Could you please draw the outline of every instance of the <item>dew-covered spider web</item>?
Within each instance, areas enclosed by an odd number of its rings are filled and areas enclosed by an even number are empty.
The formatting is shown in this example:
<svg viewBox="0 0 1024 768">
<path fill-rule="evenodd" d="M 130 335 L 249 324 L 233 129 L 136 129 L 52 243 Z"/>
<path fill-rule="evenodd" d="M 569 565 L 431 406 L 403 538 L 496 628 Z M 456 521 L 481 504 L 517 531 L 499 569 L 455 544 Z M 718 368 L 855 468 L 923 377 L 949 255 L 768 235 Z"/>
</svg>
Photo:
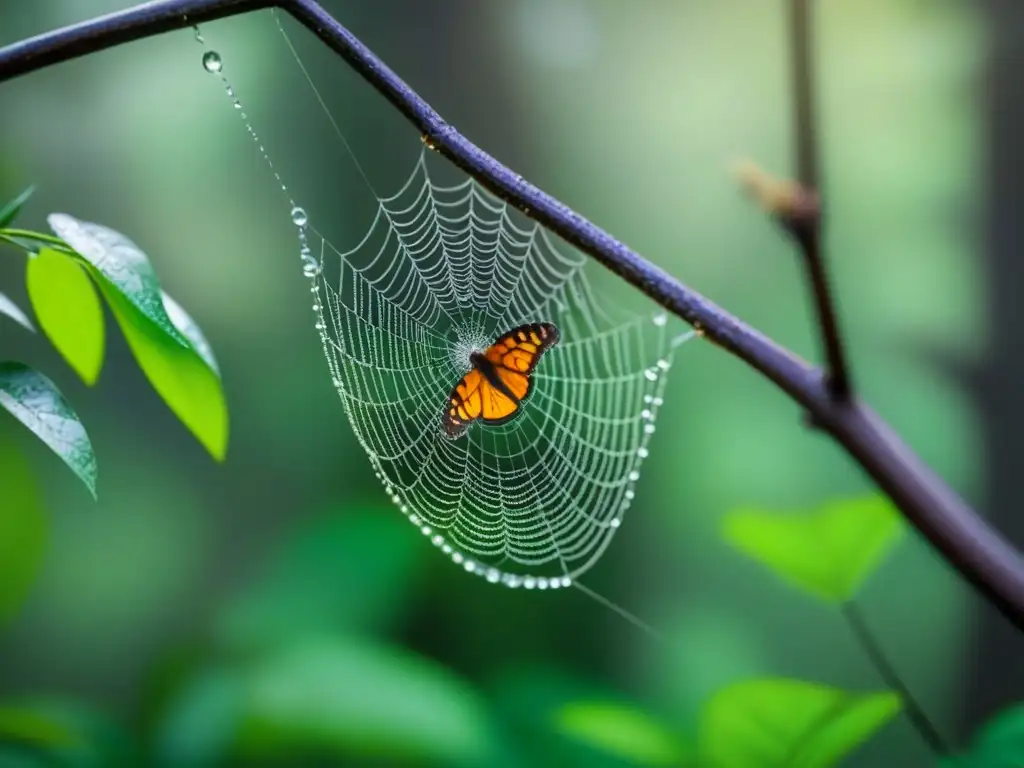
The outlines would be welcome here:
<svg viewBox="0 0 1024 768">
<path fill-rule="evenodd" d="M 434 544 L 466 570 L 510 586 L 558 587 L 590 568 L 601 557 L 631 503 L 655 427 L 673 351 L 664 313 L 619 316 L 591 287 L 583 255 L 558 243 L 539 225 L 527 221 L 471 179 L 451 187 L 434 184 L 422 153 L 402 189 L 380 200 L 377 215 L 365 238 L 351 250 L 339 251 L 323 240 L 323 266 L 317 278 L 318 324 L 332 377 L 356 434 L 391 499 Z M 474 423 L 461 438 L 450 439 L 441 426 L 450 391 L 471 367 L 470 353 L 483 350 L 510 329 L 532 322 L 552 322 L 560 331 L 561 341 L 543 355 L 533 375 L 533 387 L 518 416 L 499 426 Z"/>
<path fill-rule="evenodd" d="M 675 348 L 685 339 L 660 310 L 625 311 L 618 296 L 599 291 L 591 271 L 600 267 L 470 179 L 450 185 L 435 181 L 434 164 L 446 162 L 423 146 L 404 184 L 387 196 L 372 191 L 377 210 L 362 239 L 348 249 L 338 248 L 319 232 L 312 217 L 289 198 L 314 299 L 313 308 L 330 375 L 353 430 L 388 497 L 434 546 L 467 571 L 506 586 L 545 589 L 568 586 L 602 557 L 632 504 L 644 461 L 649 454 Z M 471 357 L 514 328 L 536 321 L 557 326 L 559 342 L 542 355 L 532 375 L 532 388 L 512 419 L 500 425 L 474 422 L 456 439 L 447 434 L 442 424 L 453 388 L 474 365 Z M 242 108 L 222 73 L 219 57 L 214 68 L 236 105 Z M 251 126 L 246 124 L 273 171 L 273 166 Z"/>
</svg>

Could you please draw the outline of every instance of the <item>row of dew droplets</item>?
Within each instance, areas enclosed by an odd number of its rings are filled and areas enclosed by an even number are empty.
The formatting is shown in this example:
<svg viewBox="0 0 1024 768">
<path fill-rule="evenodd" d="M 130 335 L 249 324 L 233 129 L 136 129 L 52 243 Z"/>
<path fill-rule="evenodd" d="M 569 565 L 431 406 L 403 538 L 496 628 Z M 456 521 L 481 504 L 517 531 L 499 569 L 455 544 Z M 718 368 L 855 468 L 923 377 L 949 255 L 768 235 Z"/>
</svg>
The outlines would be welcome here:
<svg viewBox="0 0 1024 768">
<path fill-rule="evenodd" d="M 223 59 L 216 50 L 206 50 L 202 57 L 203 68 L 209 73 L 218 77 L 245 127 L 289 203 L 291 220 L 297 228 L 300 247 L 300 256 L 304 277 L 314 279 L 319 275 L 321 268 L 309 245 L 307 233 L 309 219 L 305 210 L 299 206 L 291 195 L 248 117 L 239 98 L 223 71 Z M 194 27 L 197 42 L 206 45 L 198 27 Z M 312 290 L 316 291 L 315 284 Z M 314 307 L 315 312 L 319 307 Z"/>
</svg>

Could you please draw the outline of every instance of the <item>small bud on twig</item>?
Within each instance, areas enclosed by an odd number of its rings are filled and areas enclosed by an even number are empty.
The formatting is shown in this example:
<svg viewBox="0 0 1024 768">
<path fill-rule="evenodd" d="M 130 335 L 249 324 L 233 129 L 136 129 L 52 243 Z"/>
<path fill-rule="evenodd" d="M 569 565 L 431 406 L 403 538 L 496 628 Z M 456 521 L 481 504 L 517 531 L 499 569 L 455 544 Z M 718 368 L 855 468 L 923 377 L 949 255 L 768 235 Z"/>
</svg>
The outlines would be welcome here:
<svg viewBox="0 0 1024 768">
<path fill-rule="evenodd" d="M 746 192 L 759 204 L 761 208 L 774 217 L 792 234 L 796 236 L 806 235 L 808 229 L 816 228 L 820 217 L 820 207 L 818 195 L 797 182 L 772 176 L 751 160 L 741 159 L 733 163 L 733 173 Z"/>
</svg>

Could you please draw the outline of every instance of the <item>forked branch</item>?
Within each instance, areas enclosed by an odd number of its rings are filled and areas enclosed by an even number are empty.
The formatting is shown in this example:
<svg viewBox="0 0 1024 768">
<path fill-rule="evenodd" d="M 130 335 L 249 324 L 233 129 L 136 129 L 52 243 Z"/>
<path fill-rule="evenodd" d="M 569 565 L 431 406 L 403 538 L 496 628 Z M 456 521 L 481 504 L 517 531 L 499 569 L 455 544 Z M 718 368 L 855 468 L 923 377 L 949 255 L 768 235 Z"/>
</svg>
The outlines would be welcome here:
<svg viewBox="0 0 1024 768">
<path fill-rule="evenodd" d="M 870 408 L 855 397 L 835 398 L 823 373 L 701 296 L 554 198 L 532 185 L 461 135 L 354 36 L 312 0 L 155 0 L 149 3 L 25 40 L 0 50 L 0 82 L 55 64 L 156 34 L 272 6 L 288 12 L 341 57 L 415 126 L 431 145 L 477 181 L 609 269 L 703 333 L 709 339 L 766 376 L 808 412 L 818 426 L 841 444 L 940 553 L 1018 628 L 1024 630 L 1024 564 L 1019 553 L 922 462 Z"/>
</svg>

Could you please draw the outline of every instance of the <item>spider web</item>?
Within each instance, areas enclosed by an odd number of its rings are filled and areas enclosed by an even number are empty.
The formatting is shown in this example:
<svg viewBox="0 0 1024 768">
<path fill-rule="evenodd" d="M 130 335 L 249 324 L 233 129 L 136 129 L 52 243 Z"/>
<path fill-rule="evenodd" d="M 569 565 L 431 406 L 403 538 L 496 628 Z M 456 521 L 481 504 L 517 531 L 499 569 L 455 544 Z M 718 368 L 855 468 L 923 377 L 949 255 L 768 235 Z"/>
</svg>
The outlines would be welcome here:
<svg viewBox="0 0 1024 768">
<path fill-rule="evenodd" d="M 666 315 L 614 312 L 615 303 L 599 295 L 583 268 L 587 257 L 561 243 L 471 179 L 450 187 L 433 182 L 424 149 L 404 185 L 393 196 L 378 198 L 376 215 L 364 238 L 352 250 L 340 251 L 310 227 L 320 241 L 320 263 L 306 274 L 313 278 L 317 324 L 332 378 L 356 436 L 389 497 L 437 548 L 466 570 L 494 583 L 542 589 L 568 586 L 601 558 L 630 506 L 655 425 L 675 347 L 690 335 L 669 339 Z M 544 354 L 533 376 L 534 388 L 515 419 L 499 426 L 472 424 L 463 436 L 451 440 L 442 429 L 442 415 L 453 387 L 471 367 L 470 353 L 486 348 L 500 335 L 525 322 L 554 322 L 562 341 Z"/>
</svg>

